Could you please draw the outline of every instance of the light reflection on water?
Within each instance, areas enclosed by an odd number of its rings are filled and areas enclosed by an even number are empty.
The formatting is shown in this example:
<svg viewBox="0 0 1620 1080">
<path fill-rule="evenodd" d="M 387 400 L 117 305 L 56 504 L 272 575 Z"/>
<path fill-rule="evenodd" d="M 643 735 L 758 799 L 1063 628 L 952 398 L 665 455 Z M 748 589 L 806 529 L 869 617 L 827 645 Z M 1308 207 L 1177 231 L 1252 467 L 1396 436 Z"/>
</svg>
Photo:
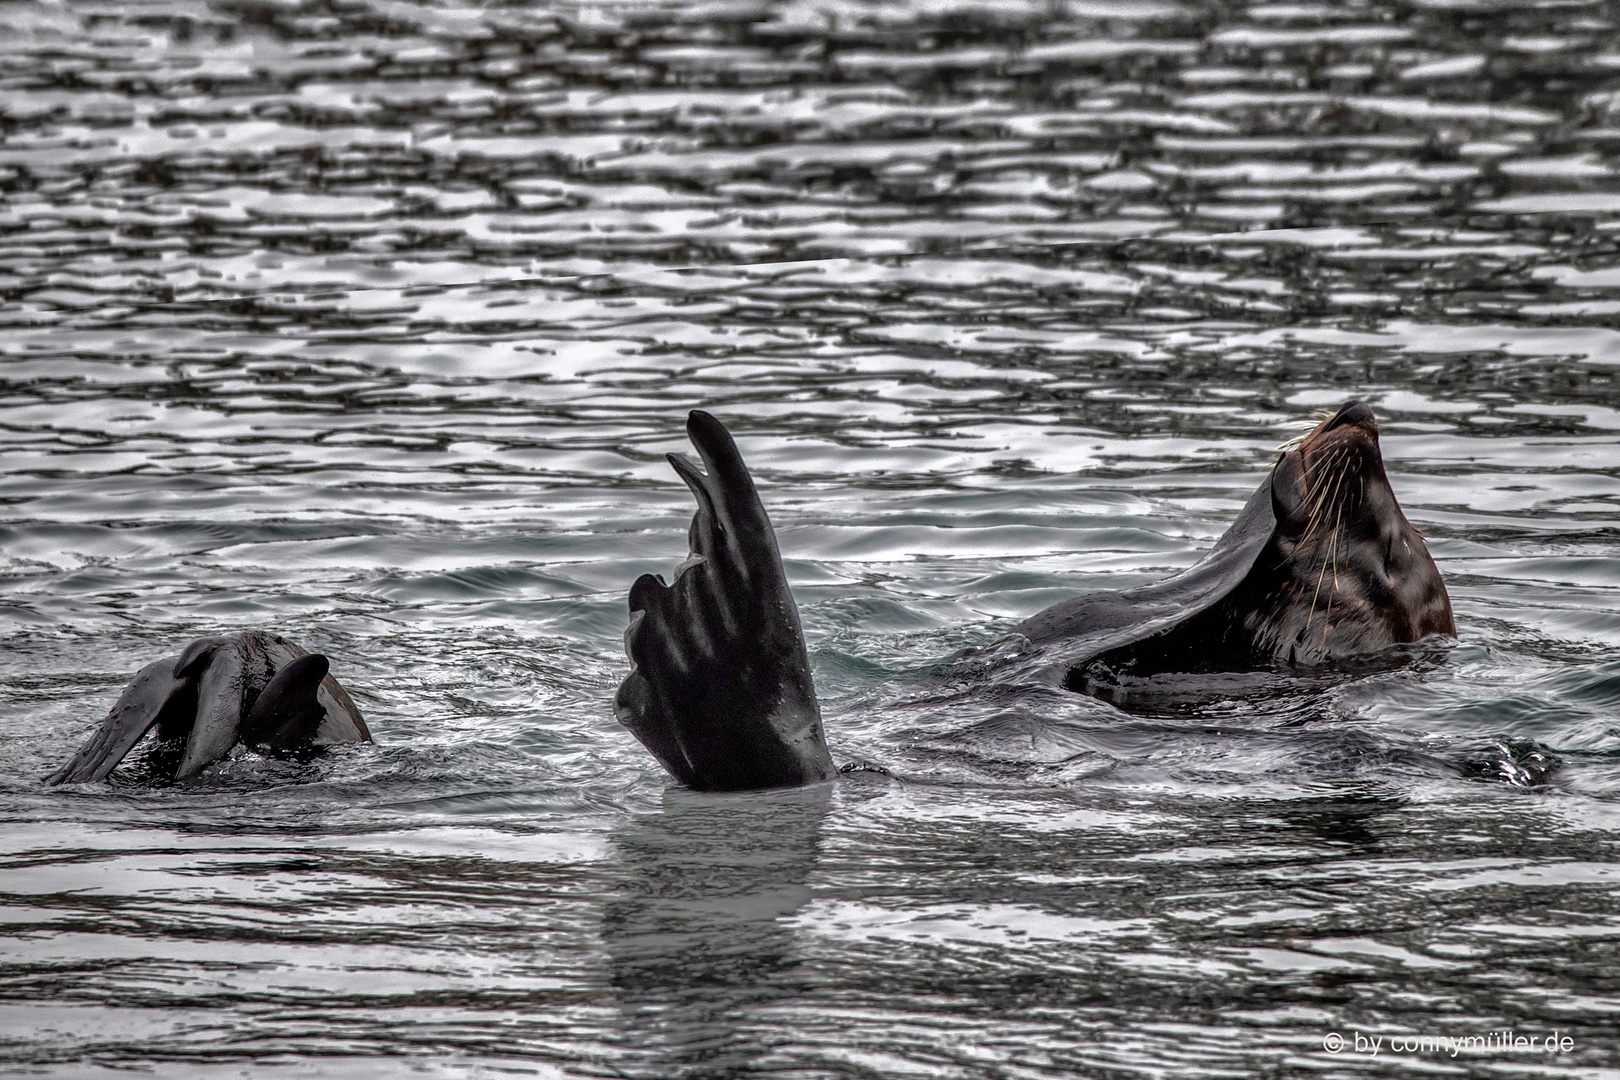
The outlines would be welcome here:
<svg viewBox="0 0 1620 1080">
<path fill-rule="evenodd" d="M 1620 57 L 1613 6 L 979 5 L 266 5 L 17 3 L 0 12 L 0 264 L 4 719 L 0 1062 L 16 1072 L 399 1074 L 946 1076 L 1401 1072 L 1404 1060 L 1325 1054 L 1326 1032 L 1564 1031 L 1577 1048 L 1557 1060 L 1474 1056 L 1460 1067 L 1568 1075 L 1613 1061 L 1620 719 L 1617 598 Z M 1193 687 L 1170 716 L 1122 718 L 1071 694 L 927 705 L 937 665 L 1076 591 L 1140 584 L 1190 564 L 1225 528 L 1297 422 L 1355 395 L 1375 403 L 1393 484 L 1447 577 L 1462 640 L 1337 685 Z M 689 498 L 662 462 L 694 405 L 730 422 L 761 482 L 799 599 L 836 758 L 889 766 L 816 791 L 713 798 L 677 791 L 611 719 L 628 582 L 682 558 Z M 269 626 L 331 656 L 379 738 L 305 766 L 238 756 L 190 785 L 41 788 L 134 670 L 194 635 Z"/>
</svg>

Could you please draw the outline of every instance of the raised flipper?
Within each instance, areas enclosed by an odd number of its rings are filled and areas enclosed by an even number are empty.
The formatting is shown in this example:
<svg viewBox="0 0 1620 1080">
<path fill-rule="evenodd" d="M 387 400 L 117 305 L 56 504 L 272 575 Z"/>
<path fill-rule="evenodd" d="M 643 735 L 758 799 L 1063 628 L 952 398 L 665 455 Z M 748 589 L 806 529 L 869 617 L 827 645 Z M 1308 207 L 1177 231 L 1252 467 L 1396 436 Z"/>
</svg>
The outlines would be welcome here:
<svg viewBox="0 0 1620 1080">
<path fill-rule="evenodd" d="M 177 780 L 187 779 L 228 754 L 238 741 L 246 689 L 256 680 L 261 684 L 269 680 L 263 655 L 248 648 L 239 634 L 219 642 L 212 651 L 210 659 L 198 678 L 195 721 L 175 776 Z"/>
<path fill-rule="evenodd" d="M 99 727 L 70 760 L 47 779 L 48 785 L 104 780 L 150 729 L 161 724 L 165 728 L 189 727 L 195 701 L 194 686 L 189 678 L 176 673 L 177 658 L 170 657 L 145 666 L 128 685 Z"/>
<path fill-rule="evenodd" d="M 321 747 L 343 743 L 372 741 L 370 733 L 358 708 L 342 686 L 332 675 L 328 674 L 319 682 L 316 697 L 325 713 L 311 738 L 313 746 Z M 245 635 L 245 639 L 265 652 L 271 673 L 278 673 L 287 665 L 308 654 L 294 642 L 271 633 L 253 632 Z"/>
<path fill-rule="evenodd" d="M 707 472 L 677 453 L 668 457 L 699 503 L 689 533 L 690 554 L 667 587 L 660 576 L 642 575 L 629 591 L 630 622 L 624 640 L 633 669 L 614 696 L 615 715 L 677 779 L 698 790 L 738 790 L 807 784 L 831 778 L 836 773 L 826 746 L 796 606 L 789 590 L 772 527 L 730 433 L 709 413 L 692 411 L 686 428 Z"/>
<path fill-rule="evenodd" d="M 263 746 L 273 753 L 288 753 L 312 747 L 319 727 L 326 717 L 326 709 L 317 696 L 329 669 L 328 658 L 319 654 L 306 654 L 293 660 L 278 671 L 258 697 L 240 730 L 241 741 L 251 746 Z"/>
</svg>

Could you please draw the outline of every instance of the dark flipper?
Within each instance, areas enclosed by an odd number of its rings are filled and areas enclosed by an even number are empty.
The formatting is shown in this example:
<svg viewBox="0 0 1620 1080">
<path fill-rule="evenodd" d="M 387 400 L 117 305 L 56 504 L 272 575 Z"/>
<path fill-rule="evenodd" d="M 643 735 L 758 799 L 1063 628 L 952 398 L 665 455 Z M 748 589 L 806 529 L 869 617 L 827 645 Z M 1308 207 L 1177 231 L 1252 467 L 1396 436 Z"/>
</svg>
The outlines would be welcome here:
<svg viewBox="0 0 1620 1080">
<path fill-rule="evenodd" d="M 273 753 L 286 753 L 313 746 L 318 728 L 326 716 L 325 708 L 318 698 L 318 691 L 329 670 L 328 658 L 319 654 L 308 654 L 294 659 L 279 670 L 259 695 L 241 728 L 241 740 L 249 745 L 266 747 Z"/>
<path fill-rule="evenodd" d="M 325 657 L 306 655 L 299 646 L 274 634 L 252 631 L 195 640 L 177 656 L 149 665 L 135 677 L 89 741 L 46 782 L 52 784 L 104 779 L 154 725 L 163 740 L 185 739 L 183 750 L 168 761 L 175 779 L 187 779 L 229 754 L 238 741 L 267 745 L 275 752 L 371 739 L 357 707 L 328 671 Z M 244 718 L 244 705 L 251 702 L 254 709 Z"/>
<path fill-rule="evenodd" d="M 325 717 L 314 735 L 314 745 L 321 746 L 353 742 L 372 742 L 372 736 L 358 708 L 341 684 L 329 673 L 320 684 L 318 696 L 325 710 Z"/>
<path fill-rule="evenodd" d="M 197 681 L 196 719 L 175 775 L 176 780 L 188 779 L 228 754 L 238 741 L 245 690 L 255 676 L 265 679 L 263 654 L 256 655 L 246 647 L 240 635 L 233 635 L 218 642 Z"/>
<path fill-rule="evenodd" d="M 643 575 L 630 589 L 630 623 L 624 640 L 633 668 L 614 698 L 618 718 L 676 778 L 699 790 L 736 790 L 797 785 L 830 779 L 835 772 L 824 738 L 797 610 L 787 584 L 772 527 L 729 432 L 709 413 L 692 411 L 686 428 L 707 472 L 679 454 L 668 457 L 699 503 L 689 534 L 691 554 L 667 587 L 659 576 Z"/>
<path fill-rule="evenodd" d="M 189 727 L 194 704 L 191 679 L 176 675 L 177 659 L 170 657 L 144 667 L 127 687 L 100 726 L 70 760 L 47 779 L 50 785 L 104 780 L 152 727 L 162 724 L 168 734 Z"/>
<path fill-rule="evenodd" d="M 316 747 L 343 743 L 372 741 L 369 730 L 358 708 L 345 690 L 332 675 L 328 674 L 320 682 L 316 697 L 324 710 L 324 717 L 311 739 Z M 308 654 L 297 644 L 274 634 L 263 632 L 252 632 L 243 635 L 244 639 L 264 652 L 272 674 Z"/>
</svg>

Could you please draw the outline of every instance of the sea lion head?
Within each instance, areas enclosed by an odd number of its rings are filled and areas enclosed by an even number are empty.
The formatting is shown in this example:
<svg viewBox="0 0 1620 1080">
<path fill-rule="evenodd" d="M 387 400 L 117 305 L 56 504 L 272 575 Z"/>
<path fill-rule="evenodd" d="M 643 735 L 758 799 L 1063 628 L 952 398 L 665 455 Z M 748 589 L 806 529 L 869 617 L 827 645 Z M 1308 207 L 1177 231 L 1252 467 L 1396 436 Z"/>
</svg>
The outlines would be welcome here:
<svg viewBox="0 0 1620 1080">
<path fill-rule="evenodd" d="M 1377 420 L 1367 404 L 1351 400 L 1286 450 L 1270 474 L 1271 502 L 1276 525 L 1262 562 L 1269 596 L 1251 612 L 1250 627 L 1257 650 L 1288 662 L 1310 664 L 1373 652 L 1433 634 L 1456 635 L 1452 611 L 1443 582 L 1422 538 L 1405 517 L 1387 479 L 1380 450 Z"/>
</svg>

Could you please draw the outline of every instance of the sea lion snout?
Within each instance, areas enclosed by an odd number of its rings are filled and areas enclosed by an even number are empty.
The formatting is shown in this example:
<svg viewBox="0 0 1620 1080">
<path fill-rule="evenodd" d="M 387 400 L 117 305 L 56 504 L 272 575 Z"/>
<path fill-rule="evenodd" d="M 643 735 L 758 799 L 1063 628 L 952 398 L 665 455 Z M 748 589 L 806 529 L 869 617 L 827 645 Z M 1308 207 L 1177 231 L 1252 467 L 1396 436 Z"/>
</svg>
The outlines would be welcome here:
<svg viewBox="0 0 1620 1080">
<path fill-rule="evenodd" d="M 1372 409 L 1362 401 L 1350 400 L 1298 440 L 1286 446 L 1270 477 L 1273 512 L 1282 535 L 1291 542 L 1323 527 L 1324 511 L 1332 509 L 1327 518 L 1336 528 L 1347 523 L 1345 511 L 1352 510 L 1367 496 L 1369 479 L 1373 488 L 1388 487 L 1383 472 L 1377 421 Z M 1357 477 L 1356 483 L 1344 483 L 1344 477 Z"/>
<path fill-rule="evenodd" d="M 1362 401 L 1352 400 L 1343 405 L 1319 430 L 1320 434 L 1345 425 L 1352 425 L 1366 429 L 1376 438 L 1378 428 L 1377 421 L 1372 409 Z"/>
</svg>

